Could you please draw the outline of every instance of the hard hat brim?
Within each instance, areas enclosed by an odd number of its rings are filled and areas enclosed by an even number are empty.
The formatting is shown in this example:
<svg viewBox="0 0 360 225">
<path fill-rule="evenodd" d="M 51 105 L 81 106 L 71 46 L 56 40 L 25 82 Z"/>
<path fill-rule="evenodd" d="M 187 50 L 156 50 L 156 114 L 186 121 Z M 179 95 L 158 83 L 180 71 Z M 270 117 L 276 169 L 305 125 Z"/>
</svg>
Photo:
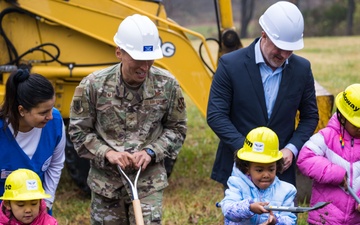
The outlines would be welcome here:
<svg viewBox="0 0 360 225">
<path fill-rule="evenodd" d="M 160 48 L 152 52 L 140 52 L 136 51 L 126 52 L 135 60 L 154 60 L 163 58 L 163 55 L 161 50 Z"/>
<path fill-rule="evenodd" d="M 251 162 L 262 163 L 272 163 L 277 161 L 281 159 L 283 156 L 282 152 L 278 151 L 276 155 L 271 156 L 262 154 L 261 153 L 247 152 L 243 148 L 238 151 L 237 156 L 240 159 Z"/>
<path fill-rule="evenodd" d="M 44 193 L 27 193 L 23 194 L 18 194 L 15 196 L 6 196 L 4 193 L 4 196 L 0 197 L 1 200 L 7 200 L 20 201 L 24 201 L 40 199 L 44 199 L 51 198 L 51 195 Z"/>
<path fill-rule="evenodd" d="M 117 35 L 116 33 L 113 39 L 116 45 L 126 52 L 135 60 L 154 60 L 163 58 L 163 56 L 162 51 L 160 46 L 157 46 L 157 47 L 154 51 L 150 52 L 142 52 L 135 50 L 127 50 L 127 48 L 121 43 L 117 40 L 116 35 Z"/>
<path fill-rule="evenodd" d="M 272 41 L 275 46 L 282 50 L 289 51 L 301 50 L 304 47 L 303 38 L 302 38 L 295 42 L 286 42 L 272 38 L 269 35 L 270 40 Z"/>
</svg>

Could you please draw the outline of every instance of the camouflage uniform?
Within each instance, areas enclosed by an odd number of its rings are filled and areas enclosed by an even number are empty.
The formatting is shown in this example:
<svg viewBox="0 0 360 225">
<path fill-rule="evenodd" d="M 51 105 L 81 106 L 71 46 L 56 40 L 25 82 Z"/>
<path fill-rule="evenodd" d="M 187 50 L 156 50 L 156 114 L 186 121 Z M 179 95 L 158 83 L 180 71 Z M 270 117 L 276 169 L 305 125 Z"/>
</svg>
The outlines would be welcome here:
<svg viewBox="0 0 360 225">
<path fill-rule="evenodd" d="M 111 165 L 105 158 L 105 154 L 110 150 L 115 150 L 121 152 L 126 151 L 132 153 L 147 148 L 152 149 L 156 155 L 155 163 L 149 164 L 145 171 L 141 171 L 138 184 L 139 199 L 162 191 L 168 184 L 164 161 L 165 157 L 176 158 L 185 139 L 186 133 L 186 108 L 181 89 L 177 81 L 168 71 L 152 66 L 146 79 L 139 89 L 131 91 L 121 78 L 121 63 L 115 65 L 93 73 L 83 79 L 75 91 L 71 106 L 69 130 L 70 137 L 79 156 L 90 159 L 90 169 L 88 177 L 88 184 L 91 190 L 98 195 L 108 199 L 124 199 L 123 192 L 127 191 L 127 202 L 131 202 L 129 196 L 131 192 L 126 182 L 125 178 L 121 177 L 115 165 Z M 126 171 L 132 181 L 137 171 Z"/>
</svg>

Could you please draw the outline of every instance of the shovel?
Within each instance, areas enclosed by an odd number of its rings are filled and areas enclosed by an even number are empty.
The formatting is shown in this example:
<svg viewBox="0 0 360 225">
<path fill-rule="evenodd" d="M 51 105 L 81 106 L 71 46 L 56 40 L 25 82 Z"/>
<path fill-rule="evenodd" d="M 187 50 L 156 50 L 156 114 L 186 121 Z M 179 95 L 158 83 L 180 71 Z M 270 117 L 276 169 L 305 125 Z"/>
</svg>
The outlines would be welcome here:
<svg viewBox="0 0 360 225">
<path fill-rule="evenodd" d="M 311 207 L 294 207 L 276 206 L 270 206 L 268 205 L 263 207 L 267 210 L 280 211 L 284 211 L 298 213 L 302 213 L 314 210 L 319 209 L 325 206 L 331 202 L 319 202 L 317 203 Z"/>
<path fill-rule="evenodd" d="M 347 187 L 348 191 L 353 198 L 355 199 L 358 204 L 360 204 L 360 199 L 356 194 L 353 189 L 349 186 Z"/>
<path fill-rule="evenodd" d="M 134 183 L 132 183 L 128 176 L 126 174 L 121 168 L 118 164 L 117 167 L 120 173 L 124 176 L 127 181 L 127 182 L 131 188 L 132 198 L 131 196 L 133 206 L 136 224 L 137 225 L 144 225 L 144 223 L 140 201 L 138 197 L 137 185 L 137 181 L 139 177 L 141 169 L 141 166 L 139 169 L 136 176 Z"/>
</svg>

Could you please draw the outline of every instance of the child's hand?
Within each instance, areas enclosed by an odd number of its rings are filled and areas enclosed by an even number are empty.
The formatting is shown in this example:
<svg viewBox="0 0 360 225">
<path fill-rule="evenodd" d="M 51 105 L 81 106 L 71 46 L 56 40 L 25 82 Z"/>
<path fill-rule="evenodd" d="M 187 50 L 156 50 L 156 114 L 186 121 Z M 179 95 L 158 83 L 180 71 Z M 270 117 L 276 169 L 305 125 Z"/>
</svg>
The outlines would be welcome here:
<svg viewBox="0 0 360 225">
<path fill-rule="evenodd" d="M 346 174 L 343 180 L 340 185 L 340 186 L 345 188 L 344 189 L 346 192 L 348 189 L 347 179 L 347 175 Z"/>
<path fill-rule="evenodd" d="M 268 220 L 261 224 L 259 225 L 275 225 L 276 223 L 276 218 L 273 213 L 274 212 L 270 211 L 270 216 L 269 214 Z"/>
<path fill-rule="evenodd" d="M 253 213 L 258 214 L 266 213 L 268 212 L 263 206 L 270 204 L 267 202 L 253 202 L 255 203 L 250 204 L 250 209 Z"/>
<path fill-rule="evenodd" d="M 359 213 L 360 211 L 360 204 L 358 204 L 356 209 Z"/>
</svg>

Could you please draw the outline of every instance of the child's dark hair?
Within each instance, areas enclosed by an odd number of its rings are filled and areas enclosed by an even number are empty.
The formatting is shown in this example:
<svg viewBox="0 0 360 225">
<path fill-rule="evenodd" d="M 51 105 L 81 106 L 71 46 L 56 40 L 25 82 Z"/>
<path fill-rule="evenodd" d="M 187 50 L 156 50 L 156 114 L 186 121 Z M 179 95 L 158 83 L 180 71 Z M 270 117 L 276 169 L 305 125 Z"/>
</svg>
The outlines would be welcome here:
<svg viewBox="0 0 360 225">
<path fill-rule="evenodd" d="M 6 83 L 6 90 L 4 98 L 4 102 L 0 108 L 0 119 L 4 119 L 4 125 L 3 129 L 6 129 L 7 125 L 11 124 L 14 130 L 14 136 L 16 136 L 18 132 L 20 115 L 18 110 L 18 106 L 22 105 L 25 110 L 29 111 L 35 107 L 39 104 L 47 101 L 53 98 L 55 93 L 54 88 L 50 81 L 43 76 L 39 74 L 30 74 L 28 69 L 19 69 L 12 72 L 9 77 Z"/>
<path fill-rule="evenodd" d="M 244 160 L 241 159 L 237 157 L 237 152 L 236 150 L 234 157 L 236 167 L 243 173 L 246 174 L 248 172 L 250 165 L 251 162 Z M 284 166 L 284 159 L 282 158 L 276 161 L 276 171 L 282 171 Z"/>
</svg>

